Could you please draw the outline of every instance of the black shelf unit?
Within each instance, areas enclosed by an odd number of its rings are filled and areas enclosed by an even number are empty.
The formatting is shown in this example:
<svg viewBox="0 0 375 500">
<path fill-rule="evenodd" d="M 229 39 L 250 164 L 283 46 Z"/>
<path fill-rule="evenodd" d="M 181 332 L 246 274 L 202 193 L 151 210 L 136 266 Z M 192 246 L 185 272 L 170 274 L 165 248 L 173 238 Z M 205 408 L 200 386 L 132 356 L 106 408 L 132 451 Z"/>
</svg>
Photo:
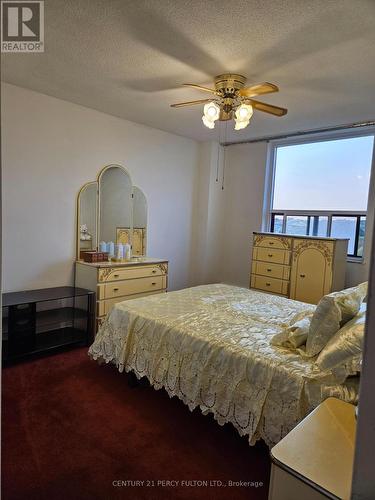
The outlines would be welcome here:
<svg viewBox="0 0 375 500">
<path fill-rule="evenodd" d="M 3 294 L 2 301 L 2 358 L 4 364 L 20 361 L 27 358 L 54 352 L 77 346 L 89 345 L 92 341 L 94 336 L 95 314 L 95 293 L 89 290 L 73 287 L 56 287 L 43 289 L 8 293 Z"/>
</svg>

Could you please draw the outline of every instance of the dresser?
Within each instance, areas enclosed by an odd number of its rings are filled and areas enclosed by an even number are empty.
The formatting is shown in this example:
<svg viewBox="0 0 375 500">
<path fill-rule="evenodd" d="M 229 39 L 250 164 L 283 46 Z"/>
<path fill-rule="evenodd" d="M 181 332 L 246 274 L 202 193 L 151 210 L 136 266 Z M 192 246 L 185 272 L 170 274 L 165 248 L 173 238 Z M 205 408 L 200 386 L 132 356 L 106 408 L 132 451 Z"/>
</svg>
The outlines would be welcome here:
<svg viewBox="0 0 375 500">
<path fill-rule="evenodd" d="M 349 500 L 351 496 L 351 485 L 354 456 L 356 424 L 355 415 L 355 406 L 335 398 L 328 398 L 311 413 L 283 439 L 271 449 L 271 476 L 269 494 L 269 500 L 317 500 L 336 499 Z"/>
<path fill-rule="evenodd" d="M 77 255 L 75 270 L 75 285 L 93 291 L 96 295 L 96 329 L 117 302 L 166 292 L 168 284 L 168 260 L 147 257 L 148 206 L 145 193 L 138 187 L 133 184 L 130 174 L 125 167 L 115 164 L 110 164 L 101 169 L 96 180 L 85 183 L 78 192 L 77 201 L 76 243 Z M 124 260 L 122 244 L 130 244 L 133 257 L 129 260 Z M 90 244 L 87 249 L 87 240 L 81 240 L 81 230 L 84 226 L 90 236 Z M 81 251 L 91 249 L 90 255 Z"/>
<path fill-rule="evenodd" d="M 253 236 L 253 247 L 250 282 L 250 288 L 256 289 L 285 296 L 292 299 L 315 304 L 325 295 L 333 291 L 340 290 L 345 287 L 345 279 L 348 239 L 323 238 L 282 234 L 255 232 Z"/>
<path fill-rule="evenodd" d="M 89 263 L 81 261 L 76 261 L 75 276 L 76 286 L 84 288 L 96 292 L 96 323 L 98 327 L 114 305 L 119 302 L 135 298 L 166 292 L 168 281 L 168 261 L 160 259 L 156 259 L 144 257 L 140 259 L 134 259 L 128 262 L 109 262 Z"/>
</svg>

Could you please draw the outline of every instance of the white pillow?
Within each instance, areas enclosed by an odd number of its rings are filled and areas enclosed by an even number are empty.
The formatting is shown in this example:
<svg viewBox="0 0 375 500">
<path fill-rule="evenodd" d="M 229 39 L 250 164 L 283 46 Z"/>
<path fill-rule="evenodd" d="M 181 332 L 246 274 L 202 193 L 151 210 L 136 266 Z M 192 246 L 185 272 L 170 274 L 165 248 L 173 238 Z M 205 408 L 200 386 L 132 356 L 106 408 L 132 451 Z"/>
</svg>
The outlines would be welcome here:
<svg viewBox="0 0 375 500">
<path fill-rule="evenodd" d="M 281 332 L 273 336 L 270 343 L 276 346 L 280 346 L 290 348 L 296 348 L 306 343 L 307 336 L 309 331 L 312 314 L 297 321 Z"/>
<path fill-rule="evenodd" d="M 344 365 L 352 367 L 352 370 L 358 371 L 362 354 L 363 348 L 366 311 L 362 310 L 351 320 L 344 325 L 329 341 L 320 353 L 315 363 L 322 371 L 331 370 L 335 370 Z"/>
<path fill-rule="evenodd" d="M 333 336 L 343 325 L 357 314 L 363 300 L 367 294 L 367 281 L 357 286 L 338 292 L 334 292 L 323 297 L 320 301 L 313 315 L 306 343 L 306 355 L 311 357 L 316 355 L 325 347 L 327 343 Z"/>
</svg>

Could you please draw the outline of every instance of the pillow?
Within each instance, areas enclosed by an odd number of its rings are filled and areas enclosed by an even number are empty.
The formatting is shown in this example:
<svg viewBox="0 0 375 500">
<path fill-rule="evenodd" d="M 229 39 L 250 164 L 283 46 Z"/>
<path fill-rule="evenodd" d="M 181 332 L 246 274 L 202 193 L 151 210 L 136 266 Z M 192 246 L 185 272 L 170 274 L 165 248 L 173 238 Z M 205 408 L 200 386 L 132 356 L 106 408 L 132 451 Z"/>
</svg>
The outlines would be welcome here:
<svg viewBox="0 0 375 500">
<path fill-rule="evenodd" d="M 317 355 L 324 347 L 333 336 L 343 325 L 357 314 L 360 308 L 361 304 L 367 293 L 367 281 L 357 286 L 338 292 L 334 292 L 325 296 L 320 300 L 312 318 L 309 332 L 307 337 L 306 346 L 306 355 L 310 357 Z"/>
<path fill-rule="evenodd" d="M 270 343 L 276 346 L 280 346 L 290 348 L 296 348 L 306 343 L 307 336 L 309 331 L 312 314 L 299 320 L 294 323 L 280 333 L 273 336 Z"/>
<path fill-rule="evenodd" d="M 366 310 L 362 310 L 351 320 L 344 325 L 329 341 L 320 353 L 315 363 L 322 371 L 330 370 L 334 370 L 344 365 L 352 367 L 352 371 L 360 371 L 360 360 L 362 355 L 366 314 Z"/>
</svg>

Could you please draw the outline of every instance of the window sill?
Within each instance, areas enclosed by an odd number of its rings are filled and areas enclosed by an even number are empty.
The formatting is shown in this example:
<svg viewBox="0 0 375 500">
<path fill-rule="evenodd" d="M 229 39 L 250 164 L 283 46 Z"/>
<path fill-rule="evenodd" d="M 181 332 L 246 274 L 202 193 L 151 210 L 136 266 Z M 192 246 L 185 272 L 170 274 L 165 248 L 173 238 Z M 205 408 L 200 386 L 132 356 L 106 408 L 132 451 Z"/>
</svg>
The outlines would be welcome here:
<svg viewBox="0 0 375 500">
<path fill-rule="evenodd" d="M 354 257 L 348 256 L 347 258 L 347 262 L 359 264 L 364 264 L 364 258 L 362 257 Z"/>
</svg>

